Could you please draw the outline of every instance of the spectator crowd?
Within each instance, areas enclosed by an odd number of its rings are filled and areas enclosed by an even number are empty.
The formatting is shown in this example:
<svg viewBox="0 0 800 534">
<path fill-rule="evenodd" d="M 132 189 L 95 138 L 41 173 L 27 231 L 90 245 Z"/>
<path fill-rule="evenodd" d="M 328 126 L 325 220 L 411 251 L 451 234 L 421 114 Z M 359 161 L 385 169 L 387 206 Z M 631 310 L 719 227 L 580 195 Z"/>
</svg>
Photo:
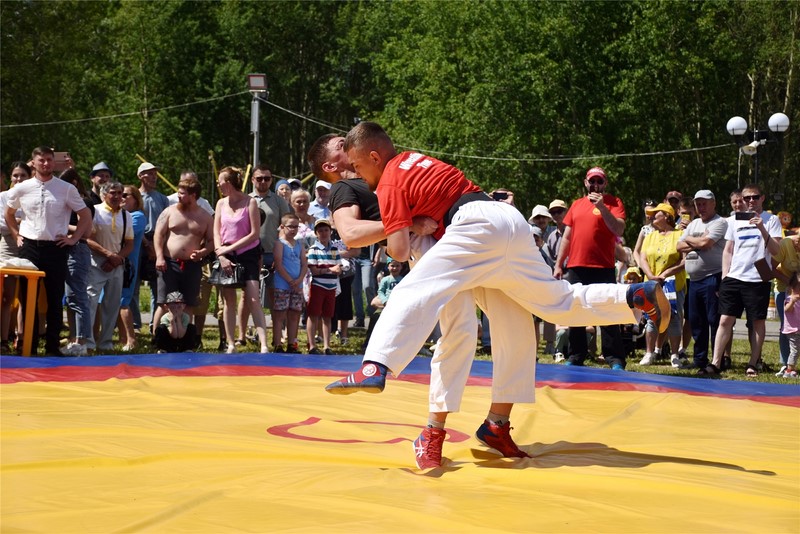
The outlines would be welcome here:
<svg viewBox="0 0 800 534">
<path fill-rule="evenodd" d="M 44 272 L 34 325 L 22 323 L 27 287 L 12 276 L 3 277 L 0 353 L 18 354 L 24 328 L 32 328 L 35 351 L 43 334 L 45 355 L 52 356 L 141 351 L 175 352 L 201 350 L 207 315 L 217 313 L 221 352 L 249 351 L 250 342 L 261 352 L 332 354 L 332 341 L 347 345 L 349 326 L 372 328 L 394 287 L 400 283 L 409 265 L 386 257 L 385 248 L 360 237 L 376 230 L 370 224 L 381 219 L 367 199 L 367 185 L 335 183 L 343 177 L 333 162 L 315 166 L 313 151 L 308 156 L 316 179 L 309 191 L 299 179 L 275 180 L 268 165 L 257 165 L 249 176 L 237 167 L 225 167 L 215 176 L 220 198 L 214 206 L 204 198 L 197 173 L 183 171 L 172 196 L 158 191 L 159 167 L 146 161 L 138 167 L 136 183 L 122 183 L 105 161 L 93 165 L 86 183 L 70 159 L 62 166 L 51 148 L 38 147 L 27 162 L 13 162 L 0 192 L 0 265 L 35 268 Z M 581 285 L 657 281 L 672 305 L 672 317 L 665 332 L 645 316 L 641 324 L 574 328 L 535 319 L 536 342 L 554 361 L 580 367 L 592 356 L 621 371 L 639 342 L 643 344 L 642 367 L 662 363 L 677 368 L 693 367 L 700 375 L 717 375 L 731 366 L 730 347 L 734 324 L 745 312 L 751 350 L 745 373 L 752 377 L 765 370 L 761 356 L 768 310 L 773 300 L 780 322 L 780 377 L 796 378 L 800 304 L 800 236 L 790 229 L 791 215 L 766 211 L 764 191 L 756 183 L 728 193 L 703 189 L 688 195 L 670 190 L 662 200 L 643 202 L 645 220 L 632 249 L 622 239 L 627 217 L 624 201 L 610 193 L 611 177 L 601 167 L 592 167 L 584 176 L 585 195 L 570 202 L 558 198 L 533 207 L 528 223 L 542 258 L 554 278 Z M 483 352 L 491 354 L 491 322 L 481 314 L 479 339 Z M 514 191 L 498 188 L 489 196 L 514 207 Z M 418 236 L 436 235 L 436 229 L 414 220 Z M 300 348 L 297 333 L 304 326 L 308 345 Z M 151 310 L 150 325 L 142 323 L 142 308 Z M 139 295 L 150 294 L 149 306 L 143 306 Z M 271 337 L 264 309 L 271 310 Z M 215 291 L 218 310 L 209 309 Z M 143 282 L 151 288 L 148 294 L 140 292 Z"/>
</svg>

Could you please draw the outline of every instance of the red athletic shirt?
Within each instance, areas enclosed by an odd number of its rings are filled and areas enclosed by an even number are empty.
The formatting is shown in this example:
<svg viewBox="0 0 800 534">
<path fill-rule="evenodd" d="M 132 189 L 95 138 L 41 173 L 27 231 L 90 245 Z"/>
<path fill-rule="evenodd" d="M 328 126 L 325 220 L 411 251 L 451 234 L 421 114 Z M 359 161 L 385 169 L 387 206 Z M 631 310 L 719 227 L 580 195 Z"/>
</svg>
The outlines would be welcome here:
<svg viewBox="0 0 800 534">
<path fill-rule="evenodd" d="M 567 268 L 582 267 L 613 268 L 615 264 L 615 245 L 617 236 L 608 228 L 599 211 L 585 196 L 573 202 L 564 219 L 564 224 L 571 227 L 571 235 Z M 609 194 L 603 194 L 603 202 L 615 218 L 620 218 L 624 220 L 626 216 L 624 206 L 620 199 Z"/>
<path fill-rule="evenodd" d="M 465 177 L 461 171 L 450 165 L 431 157 L 412 152 L 403 152 L 389 161 L 381 176 L 376 192 L 378 198 L 381 216 L 386 234 L 389 235 L 401 229 L 412 225 L 412 217 L 420 215 L 428 216 L 439 222 L 439 227 L 434 235 L 435 239 L 440 239 L 444 233 L 443 219 L 446 213 L 461 196 L 467 193 L 482 191 L 479 187 Z"/>
</svg>

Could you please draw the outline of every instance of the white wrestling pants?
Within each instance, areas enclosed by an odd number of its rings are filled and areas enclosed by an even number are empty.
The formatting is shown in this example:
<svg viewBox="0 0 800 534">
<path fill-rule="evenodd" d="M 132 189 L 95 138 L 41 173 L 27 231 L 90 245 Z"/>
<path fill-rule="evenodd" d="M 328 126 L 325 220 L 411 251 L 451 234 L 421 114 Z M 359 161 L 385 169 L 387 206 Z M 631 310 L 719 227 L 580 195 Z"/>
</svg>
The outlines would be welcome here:
<svg viewBox="0 0 800 534">
<path fill-rule="evenodd" d="M 432 362 L 430 412 L 457 411 L 474 355 L 477 332 L 477 322 L 474 311 L 475 301 L 486 312 L 492 325 L 493 359 L 492 401 L 500 403 L 534 402 L 536 345 L 531 313 L 549 322 L 574 326 L 635 323 L 634 316 L 626 301 L 626 286 L 613 284 L 572 285 L 554 278 L 536 246 L 528 223 L 517 209 L 502 202 L 478 201 L 461 206 L 443 237 L 417 263 L 411 271 L 393 291 L 370 340 L 364 359 L 384 364 L 397 376 L 417 354 L 439 318 L 443 333 L 442 343 Z"/>
</svg>

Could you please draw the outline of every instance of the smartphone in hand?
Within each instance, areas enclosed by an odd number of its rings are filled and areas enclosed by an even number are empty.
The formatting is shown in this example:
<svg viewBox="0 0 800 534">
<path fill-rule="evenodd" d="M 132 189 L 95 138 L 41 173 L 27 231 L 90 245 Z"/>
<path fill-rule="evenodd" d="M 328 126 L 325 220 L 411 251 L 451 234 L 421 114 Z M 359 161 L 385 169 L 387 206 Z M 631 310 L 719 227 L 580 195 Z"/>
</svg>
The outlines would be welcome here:
<svg viewBox="0 0 800 534">
<path fill-rule="evenodd" d="M 748 221 L 756 216 L 757 215 L 753 212 L 736 212 L 734 216 L 735 220 L 744 221 Z"/>
<path fill-rule="evenodd" d="M 53 171 L 58 172 L 62 172 L 67 169 L 72 167 L 72 161 L 70 156 L 68 152 L 54 152 L 54 156 Z"/>
</svg>

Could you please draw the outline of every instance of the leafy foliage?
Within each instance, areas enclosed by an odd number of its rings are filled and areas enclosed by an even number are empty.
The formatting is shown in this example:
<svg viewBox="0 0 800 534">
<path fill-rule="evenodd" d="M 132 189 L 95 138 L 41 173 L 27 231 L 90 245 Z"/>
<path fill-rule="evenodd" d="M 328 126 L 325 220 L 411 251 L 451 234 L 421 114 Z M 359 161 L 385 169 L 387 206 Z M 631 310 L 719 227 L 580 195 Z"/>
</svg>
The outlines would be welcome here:
<svg viewBox="0 0 800 534">
<path fill-rule="evenodd" d="M 740 115 L 762 130 L 772 112 L 785 112 L 794 124 L 781 143 L 760 150 L 760 181 L 768 191 L 768 206 L 798 212 L 798 93 L 800 8 L 793 2 L 603 2 L 459 1 L 419 0 L 412 2 L 253 2 L 237 0 L 211 2 L 114 0 L 105 2 L 8 0 L 0 1 L 2 62 L 0 150 L 4 167 L 42 143 L 70 152 L 84 174 L 99 159 L 109 162 L 123 181 L 134 182 L 138 154 L 159 164 L 168 178 L 175 179 L 183 168 L 195 168 L 211 187 L 210 150 L 219 164 L 245 165 L 253 159 L 247 72 L 266 72 L 271 90 L 261 109 L 261 158 L 278 176 L 306 175 L 305 152 L 315 137 L 330 131 L 347 131 L 356 116 L 381 122 L 401 147 L 417 148 L 455 164 L 485 188 L 511 187 L 523 212 L 556 197 L 569 201 L 583 193 L 580 179 L 588 166 L 605 165 L 614 191 L 628 203 L 630 237 L 636 233 L 644 198 L 660 199 L 668 189 L 690 192 L 709 186 L 723 199 L 731 188 L 750 182 L 755 161 L 743 158 L 741 176 L 737 172 L 737 149 L 723 127 L 730 116 Z"/>
</svg>

